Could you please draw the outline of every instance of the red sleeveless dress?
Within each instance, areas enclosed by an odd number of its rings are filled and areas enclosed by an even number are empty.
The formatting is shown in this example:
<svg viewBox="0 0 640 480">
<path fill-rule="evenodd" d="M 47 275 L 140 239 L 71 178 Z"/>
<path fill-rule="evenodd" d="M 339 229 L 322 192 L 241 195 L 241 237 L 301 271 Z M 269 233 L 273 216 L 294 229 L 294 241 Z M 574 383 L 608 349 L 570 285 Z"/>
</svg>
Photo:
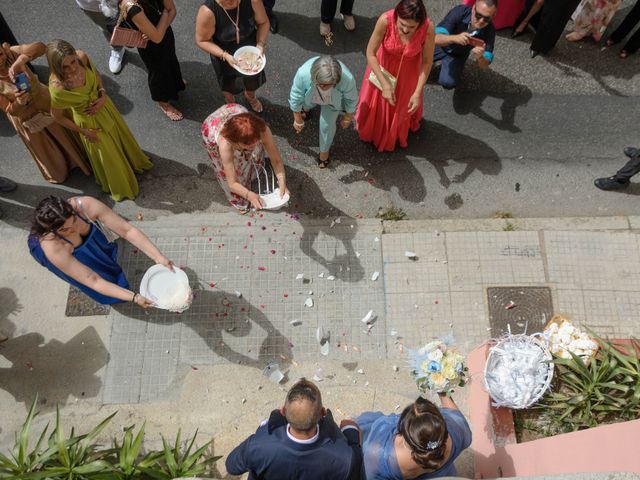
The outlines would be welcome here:
<svg viewBox="0 0 640 480">
<path fill-rule="evenodd" d="M 385 13 L 388 25 L 381 45 L 376 55 L 380 65 L 398 79 L 395 92 L 397 105 L 393 106 L 382 97 L 382 92 L 369 81 L 370 67 L 366 69 L 362 83 L 356 115 L 356 127 L 362 141 L 373 142 L 379 151 L 393 151 L 398 141 L 403 148 L 407 147 L 408 131 L 418 131 L 423 111 L 422 100 L 418 109 L 411 116 L 408 112 L 409 99 L 415 91 L 423 60 L 422 52 L 427 35 L 429 19 L 415 32 L 409 44 L 405 45 L 401 42 L 394 18 L 393 9 Z"/>
</svg>

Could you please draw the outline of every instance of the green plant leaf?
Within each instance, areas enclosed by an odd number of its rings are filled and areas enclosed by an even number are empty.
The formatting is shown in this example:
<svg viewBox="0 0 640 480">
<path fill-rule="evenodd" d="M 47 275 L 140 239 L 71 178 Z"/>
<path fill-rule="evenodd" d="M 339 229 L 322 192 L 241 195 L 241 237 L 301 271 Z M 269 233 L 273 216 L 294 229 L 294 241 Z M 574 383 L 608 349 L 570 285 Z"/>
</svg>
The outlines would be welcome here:
<svg viewBox="0 0 640 480">
<path fill-rule="evenodd" d="M 177 470 L 177 463 L 171 448 L 164 438 L 163 436 L 162 438 L 164 453 L 164 459 L 169 472 L 172 476 Z M 178 436 L 179 439 L 179 433 Z"/>
</svg>

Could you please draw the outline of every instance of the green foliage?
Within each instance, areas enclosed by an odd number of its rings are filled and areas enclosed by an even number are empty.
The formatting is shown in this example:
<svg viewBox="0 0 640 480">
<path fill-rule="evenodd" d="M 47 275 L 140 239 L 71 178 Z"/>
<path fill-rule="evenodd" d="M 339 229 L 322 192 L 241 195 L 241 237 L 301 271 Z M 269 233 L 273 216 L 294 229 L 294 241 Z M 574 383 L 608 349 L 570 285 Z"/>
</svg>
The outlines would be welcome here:
<svg viewBox="0 0 640 480">
<path fill-rule="evenodd" d="M 13 450 L 7 455 L 0 453 L 0 479 L 41 480 L 147 480 L 155 479 L 168 480 L 179 477 L 204 476 L 209 465 L 222 457 L 208 457 L 205 452 L 211 441 L 199 448 L 194 449 L 197 431 L 186 445 L 181 443 L 179 430 L 174 446 L 170 446 L 163 437 L 163 449 L 159 451 L 150 451 L 143 455 L 141 452 L 145 431 L 144 423 L 135 435 L 133 426 L 125 428 L 121 441 L 114 439 L 114 447 L 110 449 L 95 443 L 97 437 L 115 416 L 116 412 L 106 418 L 86 434 L 76 435 L 73 428 L 67 437 L 61 424 L 59 409 L 56 409 L 56 419 L 55 428 L 44 445 L 48 424 L 41 432 L 33 448 L 29 451 L 29 440 L 32 421 L 36 414 L 37 396 L 29 411 Z"/>
<path fill-rule="evenodd" d="M 210 464 L 218 460 L 221 456 L 206 458 L 200 461 L 211 442 L 211 441 L 191 453 L 197 434 L 197 430 L 190 440 L 185 451 L 181 453 L 181 431 L 178 430 L 174 446 L 172 448 L 163 437 L 163 450 L 161 460 L 156 463 L 153 467 L 143 469 L 144 472 L 152 478 L 159 480 L 170 480 L 181 477 L 194 477 L 202 475 Z"/>
<path fill-rule="evenodd" d="M 402 209 L 392 206 L 385 210 L 380 210 L 376 215 L 376 217 L 385 221 L 397 221 L 402 220 L 406 217 L 406 213 Z"/>
<path fill-rule="evenodd" d="M 640 344 L 635 340 L 629 345 L 617 345 L 608 342 L 590 332 L 600 346 L 598 354 L 586 363 L 581 358 L 573 354 L 570 359 L 554 358 L 556 369 L 556 388 L 545 397 L 539 406 L 559 432 L 573 431 L 597 426 L 601 424 L 635 419 L 640 417 Z"/>
<path fill-rule="evenodd" d="M 29 411 L 13 450 L 8 457 L 0 452 L 0 479 L 17 478 L 28 478 L 36 480 L 46 478 L 48 474 L 44 473 L 38 471 L 42 465 L 46 463 L 55 453 L 55 448 L 43 448 L 43 441 L 45 437 L 48 425 L 43 429 L 37 440 L 33 450 L 29 451 L 29 439 L 32 420 L 37 414 L 36 410 L 37 400 L 37 395 Z"/>
</svg>

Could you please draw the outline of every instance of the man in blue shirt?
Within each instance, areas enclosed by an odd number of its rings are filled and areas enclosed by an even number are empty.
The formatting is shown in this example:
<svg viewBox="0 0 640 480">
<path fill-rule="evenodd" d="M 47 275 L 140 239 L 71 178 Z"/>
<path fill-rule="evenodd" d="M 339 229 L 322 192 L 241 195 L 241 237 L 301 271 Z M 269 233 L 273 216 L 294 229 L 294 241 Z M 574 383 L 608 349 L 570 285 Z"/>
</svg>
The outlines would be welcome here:
<svg viewBox="0 0 640 480">
<path fill-rule="evenodd" d="M 477 0 L 473 6 L 459 5 L 450 10 L 443 20 L 436 26 L 434 61 L 442 61 L 438 83 L 446 89 L 453 89 L 458 85 L 467 59 L 470 53 L 473 53 L 478 65 L 481 69 L 487 69 L 493 60 L 493 53 L 495 38 L 495 29 L 491 22 L 497 11 L 497 0 Z"/>
<path fill-rule="evenodd" d="M 339 428 L 335 423 L 330 412 L 323 407 L 320 392 L 316 385 L 303 378 L 296 383 L 288 392 L 284 406 L 279 410 L 273 410 L 269 419 L 264 421 L 256 431 L 229 454 L 225 463 L 228 474 L 239 475 L 249 472 L 249 480 L 360 480 L 362 453 L 360 443 L 360 432 L 355 422 L 351 420 L 343 420 Z"/>
</svg>

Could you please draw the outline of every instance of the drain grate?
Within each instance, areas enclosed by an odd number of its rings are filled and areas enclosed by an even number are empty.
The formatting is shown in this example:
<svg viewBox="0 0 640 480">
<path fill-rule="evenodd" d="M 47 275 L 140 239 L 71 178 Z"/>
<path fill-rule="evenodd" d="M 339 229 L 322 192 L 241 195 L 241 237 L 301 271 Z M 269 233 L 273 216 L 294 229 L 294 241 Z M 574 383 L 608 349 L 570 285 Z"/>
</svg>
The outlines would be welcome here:
<svg viewBox="0 0 640 480">
<path fill-rule="evenodd" d="M 547 287 L 519 287 L 487 287 L 487 292 L 489 311 L 489 320 L 491 328 L 491 335 L 496 337 L 508 331 L 508 324 L 513 334 L 528 332 L 527 333 L 541 332 L 553 314 L 553 308 L 551 290 Z"/>
<path fill-rule="evenodd" d="M 103 305 L 98 303 L 86 295 L 76 287 L 70 285 L 66 307 L 65 316 L 70 317 L 90 316 L 101 315 L 108 315 L 110 311 L 110 305 Z"/>
</svg>

